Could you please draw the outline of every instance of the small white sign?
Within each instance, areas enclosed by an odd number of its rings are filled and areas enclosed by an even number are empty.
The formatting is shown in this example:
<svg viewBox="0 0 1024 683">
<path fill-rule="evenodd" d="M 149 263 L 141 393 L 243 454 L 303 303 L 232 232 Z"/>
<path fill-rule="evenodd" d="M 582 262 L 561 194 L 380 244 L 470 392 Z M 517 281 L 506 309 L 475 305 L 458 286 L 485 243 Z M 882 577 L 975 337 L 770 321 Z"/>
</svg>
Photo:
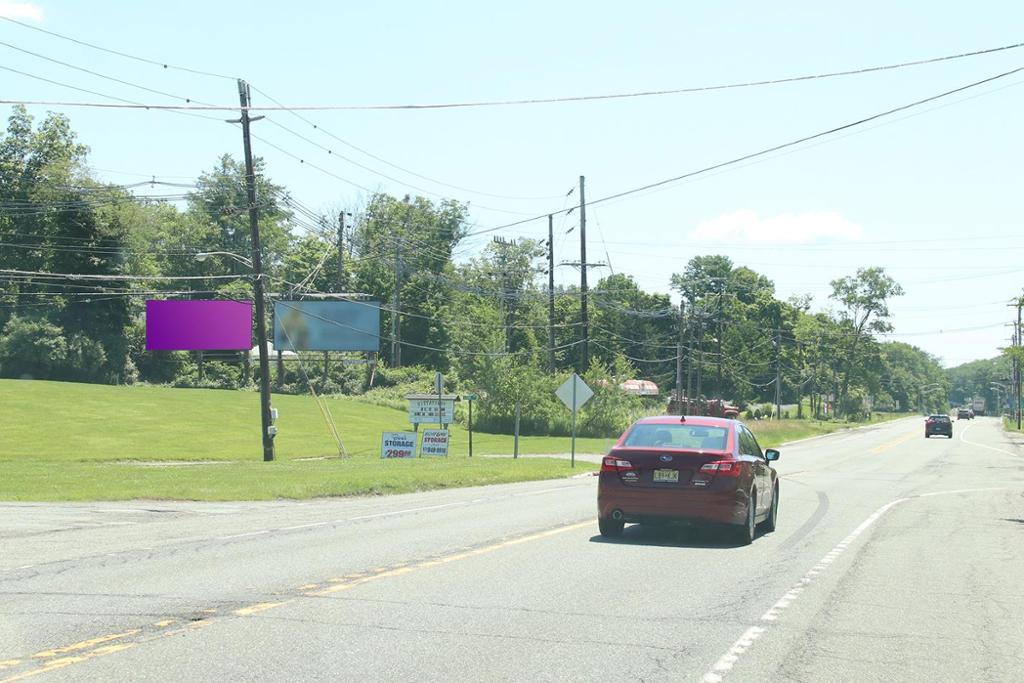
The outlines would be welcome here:
<svg viewBox="0 0 1024 683">
<path fill-rule="evenodd" d="M 585 404 L 594 394 L 593 390 L 574 372 L 555 392 L 559 399 L 571 410 L 577 410 Z M 575 387 L 575 398 L 574 395 L 574 385 Z"/>
<path fill-rule="evenodd" d="M 418 398 L 409 400 L 409 423 L 414 424 L 428 423 L 439 424 L 454 424 L 454 399 L 443 399 L 439 401 L 437 398 Z M 443 409 L 439 421 L 439 410 Z"/>
<path fill-rule="evenodd" d="M 413 432 L 382 432 L 381 459 L 400 458 L 416 458 L 416 434 Z"/>
<path fill-rule="evenodd" d="M 429 429 L 423 431 L 420 453 L 421 457 L 448 457 L 449 434 L 448 430 L 444 429 Z"/>
</svg>

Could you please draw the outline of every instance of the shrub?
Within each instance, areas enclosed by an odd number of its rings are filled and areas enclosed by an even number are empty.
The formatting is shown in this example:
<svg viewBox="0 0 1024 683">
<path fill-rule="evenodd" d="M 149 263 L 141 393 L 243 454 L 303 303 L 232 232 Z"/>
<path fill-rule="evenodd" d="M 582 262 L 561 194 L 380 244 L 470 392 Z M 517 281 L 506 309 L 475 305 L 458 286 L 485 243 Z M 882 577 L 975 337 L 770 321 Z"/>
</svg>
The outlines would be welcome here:
<svg viewBox="0 0 1024 683">
<path fill-rule="evenodd" d="M 25 319 L 14 316 L 8 321 L 0 335 L 0 372 L 7 377 L 45 379 L 52 379 L 58 377 L 65 364 L 68 354 L 68 345 L 61 327 L 47 321 Z"/>
</svg>

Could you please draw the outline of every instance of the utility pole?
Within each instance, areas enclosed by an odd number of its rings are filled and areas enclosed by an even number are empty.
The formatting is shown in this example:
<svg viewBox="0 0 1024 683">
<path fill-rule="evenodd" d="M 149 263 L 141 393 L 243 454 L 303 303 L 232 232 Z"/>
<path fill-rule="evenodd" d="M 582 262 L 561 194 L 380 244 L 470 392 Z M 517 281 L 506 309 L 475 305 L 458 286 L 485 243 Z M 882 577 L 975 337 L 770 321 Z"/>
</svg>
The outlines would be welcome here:
<svg viewBox="0 0 1024 683">
<path fill-rule="evenodd" d="M 394 282 L 394 289 L 392 305 L 392 345 L 391 356 L 392 366 L 396 368 L 401 367 L 401 349 L 400 306 L 401 270 L 402 267 L 401 258 L 401 244 L 398 235 L 395 235 Z"/>
<path fill-rule="evenodd" d="M 724 281 L 719 283 L 717 322 L 717 365 L 716 392 L 717 398 L 723 398 L 723 364 L 724 360 L 722 354 L 723 318 L 723 309 Z"/>
<path fill-rule="evenodd" d="M 775 390 L 776 419 L 781 419 L 781 365 L 780 358 L 781 336 L 781 329 L 777 329 L 775 343 L 775 357 L 776 367 Z"/>
<path fill-rule="evenodd" d="M 548 319 L 549 317 L 548 342 L 549 347 L 548 358 L 549 372 L 554 372 L 556 367 L 555 344 L 555 306 L 554 273 L 553 232 L 553 215 L 549 213 L 548 218 Z"/>
<path fill-rule="evenodd" d="M 249 85 L 239 78 L 238 85 L 241 112 L 239 122 L 242 126 L 246 175 L 246 187 L 251 236 L 253 281 L 256 313 L 256 332 L 259 355 L 261 427 L 264 461 L 274 461 L 274 443 L 271 431 L 270 377 L 265 315 L 264 286 L 262 275 L 261 247 L 254 167 L 251 147 L 250 122 L 264 117 L 249 117 L 250 95 Z"/>
<path fill-rule="evenodd" d="M 691 306 L 689 312 L 690 324 L 685 326 L 687 354 L 686 371 L 687 376 L 686 383 L 686 395 L 688 402 L 693 395 L 692 393 L 693 381 L 693 335 L 692 331 L 693 313 L 693 307 Z"/>
<path fill-rule="evenodd" d="M 346 291 L 345 276 L 345 265 L 343 257 L 344 249 L 344 236 L 346 225 L 346 214 L 343 209 L 339 214 L 338 232 L 337 241 L 338 273 L 337 272 L 338 282 L 338 291 L 342 292 Z"/>
<path fill-rule="evenodd" d="M 586 212 L 585 189 L 585 178 L 582 174 L 579 179 L 580 195 L 579 207 L 580 211 L 581 279 L 581 313 L 582 341 L 580 374 L 586 372 L 589 367 L 589 327 L 587 274 L 588 266 L 586 251 Z"/>
<path fill-rule="evenodd" d="M 703 354 L 703 334 L 704 322 L 702 314 L 698 312 L 697 319 L 697 364 L 696 377 L 695 398 L 698 406 L 697 415 L 704 415 L 704 406 L 702 392 Z"/>
<path fill-rule="evenodd" d="M 797 419 L 802 419 L 803 417 L 802 402 L 804 390 L 807 380 L 800 379 L 800 380 L 797 386 L 798 391 L 797 392 Z M 803 368 L 803 355 L 802 346 L 798 340 L 796 343 L 798 357 L 797 366 L 802 374 Z"/>
<path fill-rule="evenodd" d="M 686 411 L 682 404 L 683 396 L 683 357 L 684 325 L 684 319 L 685 303 L 681 299 L 679 308 L 678 331 L 678 338 L 676 348 L 677 353 L 676 358 L 676 386 L 675 390 L 677 402 L 680 408 L 680 413 L 685 415 Z"/>
<path fill-rule="evenodd" d="M 1019 356 L 1014 356 L 1014 384 L 1016 404 L 1014 406 L 1014 412 L 1017 416 L 1017 429 L 1021 429 L 1021 362 Z M 1017 297 L 1017 348 L 1020 349 L 1021 343 L 1021 306 L 1024 305 L 1024 297 Z"/>
</svg>

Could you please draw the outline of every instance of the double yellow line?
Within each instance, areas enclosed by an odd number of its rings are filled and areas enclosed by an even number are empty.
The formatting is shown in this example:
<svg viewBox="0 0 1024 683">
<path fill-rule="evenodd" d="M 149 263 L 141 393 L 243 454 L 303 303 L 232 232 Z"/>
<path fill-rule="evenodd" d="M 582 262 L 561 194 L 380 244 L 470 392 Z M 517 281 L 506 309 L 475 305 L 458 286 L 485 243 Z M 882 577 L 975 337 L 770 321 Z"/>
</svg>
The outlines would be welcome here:
<svg viewBox="0 0 1024 683">
<path fill-rule="evenodd" d="M 321 584 L 306 584 L 298 588 L 298 596 L 275 602 L 261 602 L 233 610 L 231 614 L 241 617 L 254 615 L 292 603 L 303 597 L 324 597 L 354 588 L 365 583 L 478 556 L 513 546 L 592 526 L 591 520 L 503 540 L 499 542 L 474 548 L 465 548 L 451 554 L 409 563 L 399 563 L 368 572 L 350 574 Z M 39 652 L 26 660 L 12 659 L 0 661 L 0 670 L 17 668 L 33 660 L 45 660 L 43 665 L 0 679 L 0 683 L 12 683 L 50 671 L 129 649 L 141 642 L 182 632 L 185 628 L 161 630 L 179 622 L 175 619 L 164 619 L 153 624 L 160 632 L 155 634 L 143 633 L 143 629 L 134 629 L 120 633 L 97 637 L 69 645 Z M 211 618 L 187 623 L 187 628 L 199 628 L 212 622 Z M 138 636 L 134 641 L 112 643 Z M 209 614 L 217 610 L 203 610 Z"/>
</svg>

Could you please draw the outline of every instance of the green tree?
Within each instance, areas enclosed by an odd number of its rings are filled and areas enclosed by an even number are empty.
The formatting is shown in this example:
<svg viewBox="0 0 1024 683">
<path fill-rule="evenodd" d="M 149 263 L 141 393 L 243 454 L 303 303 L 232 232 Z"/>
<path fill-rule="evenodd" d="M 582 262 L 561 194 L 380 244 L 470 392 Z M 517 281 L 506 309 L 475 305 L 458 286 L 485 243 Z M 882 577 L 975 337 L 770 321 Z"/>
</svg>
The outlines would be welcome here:
<svg viewBox="0 0 1024 683">
<path fill-rule="evenodd" d="M 448 361 L 446 350 L 451 337 L 451 327 L 444 322 L 448 304 L 451 300 L 455 272 L 451 253 L 467 231 L 467 206 L 450 200 L 435 204 L 422 197 L 400 199 L 379 193 L 371 198 L 352 235 L 353 257 L 352 261 L 353 287 L 361 292 L 369 293 L 382 300 L 383 308 L 381 336 L 385 341 L 383 353 L 388 365 L 395 365 L 390 343 L 393 318 L 392 301 L 397 280 L 400 288 L 402 364 L 424 363 L 443 369 Z"/>
<path fill-rule="evenodd" d="M 856 274 L 831 281 L 832 290 L 830 297 L 842 305 L 840 317 L 848 337 L 841 375 L 839 394 L 839 404 L 844 410 L 850 386 L 855 376 L 861 369 L 866 359 L 864 351 L 865 341 L 872 332 L 878 333 L 892 331 L 888 302 L 893 297 L 902 295 L 905 290 L 880 267 L 859 268 Z"/>
</svg>

